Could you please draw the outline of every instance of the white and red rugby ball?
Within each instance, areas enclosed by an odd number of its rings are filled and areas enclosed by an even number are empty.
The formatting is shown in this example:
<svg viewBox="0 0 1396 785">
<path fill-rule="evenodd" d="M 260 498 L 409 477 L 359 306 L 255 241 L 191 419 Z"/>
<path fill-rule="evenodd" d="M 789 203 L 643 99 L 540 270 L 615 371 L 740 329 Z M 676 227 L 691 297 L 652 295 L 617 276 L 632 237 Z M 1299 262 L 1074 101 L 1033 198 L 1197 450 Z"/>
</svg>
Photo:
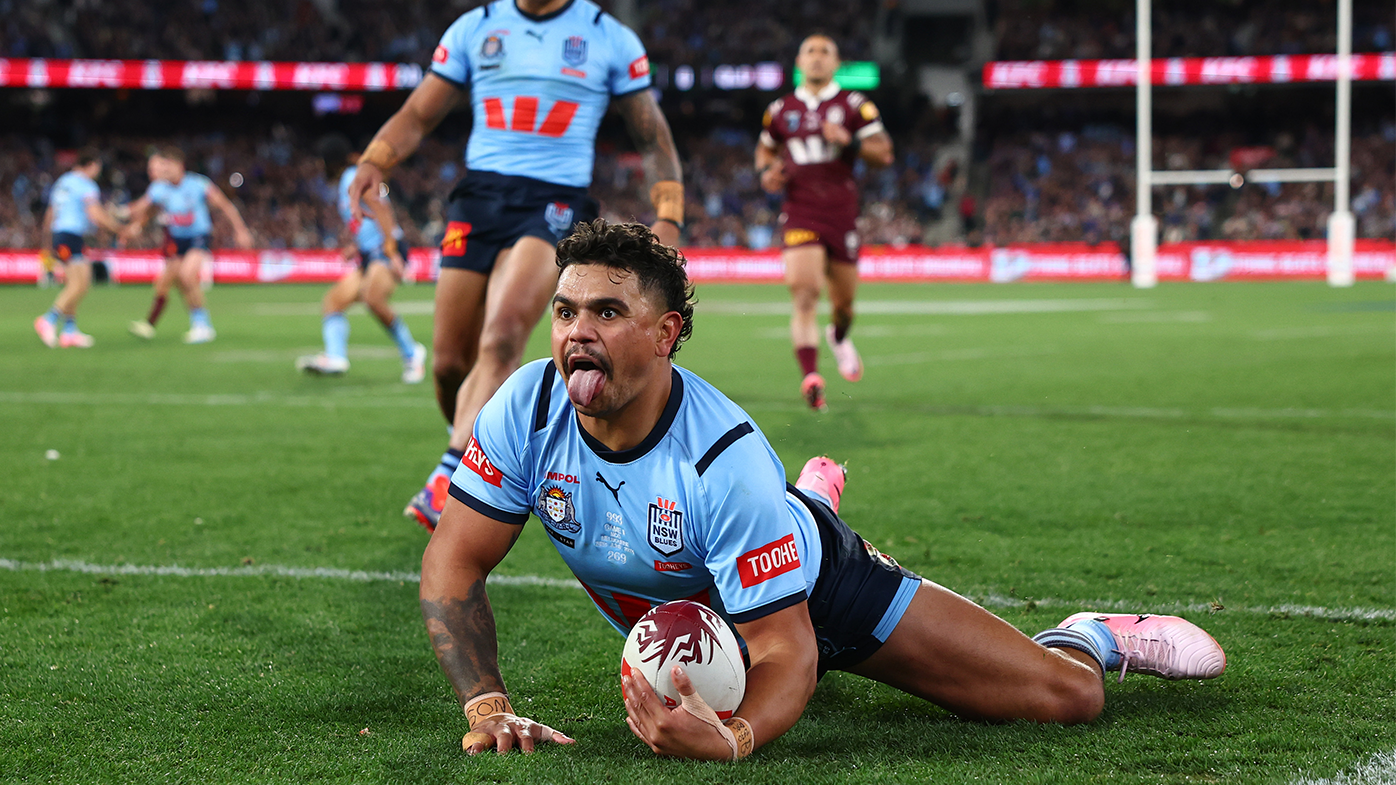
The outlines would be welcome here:
<svg viewBox="0 0 1396 785">
<path fill-rule="evenodd" d="M 623 676 L 635 672 L 641 673 L 668 707 L 679 707 L 682 698 L 671 677 L 672 666 L 681 665 L 698 693 L 720 718 L 727 719 L 733 714 L 743 699 L 746 683 L 744 660 L 735 635 L 718 613 L 699 603 L 683 600 L 658 605 L 640 618 L 627 637 L 620 670 Z"/>
</svg>

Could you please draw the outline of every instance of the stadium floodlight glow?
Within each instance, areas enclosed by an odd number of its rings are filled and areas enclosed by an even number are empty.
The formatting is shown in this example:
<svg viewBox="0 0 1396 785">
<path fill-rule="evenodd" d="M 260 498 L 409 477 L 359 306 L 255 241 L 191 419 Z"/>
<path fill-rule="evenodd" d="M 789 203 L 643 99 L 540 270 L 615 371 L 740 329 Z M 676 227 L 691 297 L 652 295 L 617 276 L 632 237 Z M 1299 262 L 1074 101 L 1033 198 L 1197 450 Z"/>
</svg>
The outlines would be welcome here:
<svg viewBox="0 0 1396 785">
<path fill-rule="evenodd" d="M 1246 183 L 1325 182 L 1334 183 L 1334 209 L 1327 224 L 1327 278 L 1331 286 L 1351 286 L 1354 282 L 1355 221 L 1350 209 L 1351 83 L 1356 68 L 1361 67 L 1364 79 L 1396 80 L 1396 52 L 1362 56 L 1360 64 L 1352 53 L 1352 0 L 1338 0 L 1336 56 L 1284 56 L 1269 58 L 1222 58 L 1227 60 L 1252 61 L 1249 68 L 1202 70 L 1202 81 L 1188 81 L 1186 69 L 1167 70 L 1167 62 L 1151 59 L 1151 0 L 1136 0 L 1137 56 L 1135 60 L 1136 112 L 1136 214 L 1131 223 L 1131 279 L 1135 287 L 1148 288 L 1157 284 L 1155 257 L 1158 240 L 1158 222 L 1152 212 L 1152 187 L 1163 185 L 1226 184 L 1237 190 Z M 1335 166 L 1328 168 L 1254 169 L 1242 172 L 1229 169 L 1157 171 L 1152 170 L 1152 89 L 1154 84 L 1197 84 L 1277 82 L 1293 81 L 1336 81 Z M 1012 77 L 1029 83 L 1015 86 L 1044 87 L 1049 80 L 1043 69 Z M 1060 72 L 1056 86 L 1080 86 L 1080 71 L 1068 68 L 1068 84 L 1063 84 Z M 1296 77 L 1292 66 L 1301 57 L 1313 66 L 1300 77 Z M 1263 79 L 1253 65 L 1264 59 L 1270 69 Z M 1109 79 L 1120 85 L 1124 79 L 1116 68 Z M 1220 60 L 1216 58 L 1180 58 L 1176 62 Z M 988 65 L 985 67 L 985 85 L 993 87 Z M 1011 75 L 998 75 L 1008 82 Z"/>
<path fill-rule="evenodd" d="M 874 90 L 880 85 L 880 67 L 876 62 L 866 61 L 849 61 L 841 64 L 835 73 L 834 79 L 842 88 L 852 90 Z M 803 84 L 803 75 L 800 69 L 796 68 L 793 75 L 794 84 L 798 87 Z"/>
</svg>

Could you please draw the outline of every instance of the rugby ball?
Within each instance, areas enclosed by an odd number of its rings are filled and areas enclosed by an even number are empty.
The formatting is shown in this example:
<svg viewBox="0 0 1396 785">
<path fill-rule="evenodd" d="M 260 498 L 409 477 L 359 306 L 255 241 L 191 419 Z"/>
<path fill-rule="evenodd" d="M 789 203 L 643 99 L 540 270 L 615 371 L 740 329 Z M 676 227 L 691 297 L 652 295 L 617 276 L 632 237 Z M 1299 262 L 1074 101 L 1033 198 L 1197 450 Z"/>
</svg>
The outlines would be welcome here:
<svg viewBox="0 0 1396 785">
<path fill-rule="evenodd" d="M 682 666 L 698 693 L 722 720 L 731 717 L 743 699 L 746 681 L 743 657 L 735 635 L 719 614 L 706 606 L 692 601 L 673 601 L 655 607 L 641 618 L 627 636 L 620 669 L 623 676 L 636 672 L 641 673 L 668 707 L 678 707 L 683 699 L 672 680 L 671 671 L 676 664 Z"/>
</svg>

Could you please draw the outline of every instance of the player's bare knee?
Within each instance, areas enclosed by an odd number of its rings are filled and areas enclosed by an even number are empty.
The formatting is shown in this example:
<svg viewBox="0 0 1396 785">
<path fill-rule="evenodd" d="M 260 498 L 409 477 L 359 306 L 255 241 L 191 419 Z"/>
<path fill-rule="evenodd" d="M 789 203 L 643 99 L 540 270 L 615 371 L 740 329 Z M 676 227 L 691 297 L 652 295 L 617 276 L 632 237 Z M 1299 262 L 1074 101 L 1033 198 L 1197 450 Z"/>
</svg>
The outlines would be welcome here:
<svg viewBox="0 0 1396 785">
<path fill-rule="evenodd" d="M 1104 709 L 1104 694 L 1103 683 L 1098 675 L 1081 668 L 1079 673 L 1073 673 L 1052 685 L 1044 701 L 1047 706 L 1047 715 L 1045 721 L 1066 725 L 1072 725 L 1093 722 Z"/>
</svg>

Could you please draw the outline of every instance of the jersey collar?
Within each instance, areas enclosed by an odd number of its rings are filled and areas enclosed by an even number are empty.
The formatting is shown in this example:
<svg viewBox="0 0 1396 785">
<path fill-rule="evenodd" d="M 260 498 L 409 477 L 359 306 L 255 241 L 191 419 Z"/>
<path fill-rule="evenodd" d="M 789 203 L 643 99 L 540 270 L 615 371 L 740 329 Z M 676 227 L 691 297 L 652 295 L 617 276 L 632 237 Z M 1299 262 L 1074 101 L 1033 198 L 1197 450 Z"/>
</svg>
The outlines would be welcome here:
<svg viewBox="0 0 1396 785">
<path fill-rule="evenodd" d="M 796 98 L 800 100 L 812 109 L 817 107 L 821 103 L 834 97 L 841 89 L 840 85 L 832 79 L 827 86 L 818 93 L 812 93 L 802 85 L 796 88 L 794 93 Z"/>
<path fill-rule="evenodd" d="M 510 0 L 515 10 L 523 17 L 533 22 L 544 22 L 555 18 L 567 12 L 574 5 L 576 0 L 571 0 L 555 11 L 549 13 L 544 15 L 533 15 L 521 9 L 515 0 Z"/>
<path fill-rule="evenodd" d="M 625 464 L 640 459 L 655 447 L 667 433 L 673 422 L 684 396 L 684 387 L 682 377 L 676 369 L 671 369 L 671 393 L 661 416 L 651 431 L 642 442 L 631 448 L 618 451 L 611 450 L 604 444 L 590 434 L 577 422 L 577 428 L 583 440 L 599 458 L 613 464 Z"/>
</svg>

